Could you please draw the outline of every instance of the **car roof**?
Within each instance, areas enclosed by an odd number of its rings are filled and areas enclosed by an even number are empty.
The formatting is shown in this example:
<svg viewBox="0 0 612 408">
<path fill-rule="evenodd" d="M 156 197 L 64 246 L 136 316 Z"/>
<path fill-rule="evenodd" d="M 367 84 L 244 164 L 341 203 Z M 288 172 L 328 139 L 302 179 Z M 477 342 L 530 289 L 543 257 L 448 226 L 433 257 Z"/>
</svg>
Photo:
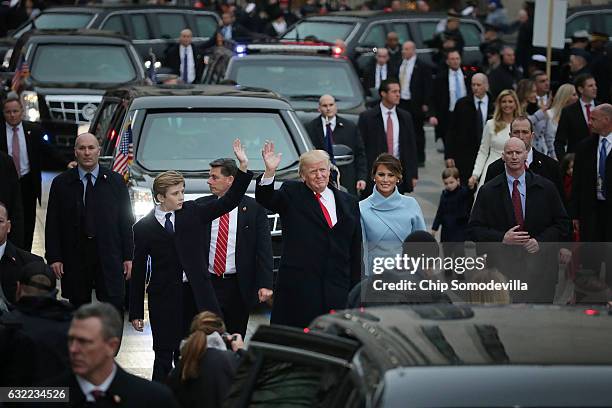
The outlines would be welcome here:
<svg viewBox="0 0 612 408">
<path fill-rule="evenodd" d="M 428 13 L 406 12 L 386 12 L 382 10 L 360 10 L 358 11 L 343 11 L 333 12 L 320 16 L 309 16 L 304 20 L 329 21 L 356 21 L 392 19 L 436 19 L 440 20 L 447 17 L 447 13 Z M 460 20 L 465 21 L 469 20 L 474 21 L 478 20 L 468 17 L 461 17 Z"/>
<path fill-rule="evenodd" d="M 569 7 L 567 11 L 567 15 L 568 17 L 575 13 L 586 11 L 592 11 L 611 10 L 612 12 L 612 6 L 609 4 L 605 5 L 587 5 L 583 6 Z"/>
<path fill-rule="evenodd" d="M 578 306 L 570 307 L 535 305 L 480 306 L 441 304 L 425 305 L 403 305 L 372 307 L 361 310 L 348 310 L 320 317 L 310 326 L 313 331 L 338 332 L 349 330 L 353 337 L 367 345 L 391 366 L 433 365 L 528 364 L 612 364 L 612 348 L 608 346 L 612 335 L 612 317 L 605 308 L 595 309 Z"/>
<path fill-rule="evenodd" d="M 127 42 L 131 44 L 131 40 L 126 36 L 114 32 L 88 29 L 61 29 L 59 30 L 32 30 L 25 34 L 24 35 L 28 42 L 43 42 L 49 40 L 68 40 L 71 42 L 87 42 L 94 38 L 98 40 L 101 39 L 106 39 L 110 42 Z"/>
<path fill-rule="evenodd" d="M 42 13 L 59 12 L 72 12 L 76 13 L 91 12 L 103 12 L 107 11 L 110 12 L 120 10 L 147 10 L 190 11 L 207 14 L 217 14 L 211 11 L 205 10 L 182 6 L 145 5 L 121 4 L 122 5 L 110 4 L 98 4 L 100 5 L 90 6 L 85 5 L 77 7 L 73 6 L 54 6 L 45 9 Z"/>
<path fill-rule="evenodd" d="M 259 88 L 227 85 L 159 85 L 157 86 L 134 86 L 117 88 L 106 93 L 104 97 L 124 97 L 128 95 L 133 101 L 131 105 L 131 109 L 182 108 L 208 108 L 212 107 L 225 108 L 248 108 L 271 109 L 277 110 L 282 109 L 291 109 L 290 104 L 274 92 Z"/>
</svg>

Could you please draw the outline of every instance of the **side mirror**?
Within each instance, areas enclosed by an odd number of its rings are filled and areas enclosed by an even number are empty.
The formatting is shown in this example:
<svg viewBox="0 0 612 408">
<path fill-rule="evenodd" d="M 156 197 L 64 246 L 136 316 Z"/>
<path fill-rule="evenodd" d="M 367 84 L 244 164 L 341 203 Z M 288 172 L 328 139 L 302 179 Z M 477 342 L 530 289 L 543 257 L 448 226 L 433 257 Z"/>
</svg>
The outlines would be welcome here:
<svg viewBox="0 0 612 408">
<path fill-rule="evenodd" d="M 114 156 L 100 156 L 98 161 L 100 165 L 107 168 L 111 168 L 111 165 L 114 158 Z"/>
<path fill-rule="evenodd" d="M 336 163 L 336 166 L 342 166 L 352 164 L 354 160 L 354 157 L 352 149 L 345 145 L 339 144 L 333 146 L 334 159 Z"/>
<path fill-rule="evenodd" d="M 355 47 L 355 52 L 361 54 L 368 53 L 372 53 L 376 47 L 375 45 L 371 44 L 366 44 L 362 45 Z"/>
</svg>

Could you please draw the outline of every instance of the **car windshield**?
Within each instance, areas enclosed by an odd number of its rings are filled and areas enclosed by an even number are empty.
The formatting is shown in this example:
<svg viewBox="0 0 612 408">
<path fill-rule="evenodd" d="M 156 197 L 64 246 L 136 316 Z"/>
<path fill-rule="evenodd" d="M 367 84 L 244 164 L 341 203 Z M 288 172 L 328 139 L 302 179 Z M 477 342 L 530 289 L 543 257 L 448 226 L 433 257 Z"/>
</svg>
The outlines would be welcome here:
<svg viewBox="0 0 612 408">
<path fill-rule="evenodd" d="M 272 90 L 293 100 L 311 100 L 318 101 L 319 96 L 325 94 L 333 94 L 337 101 L 360 103 L 362 96 L 359 82 L 354 80 L 355 76 L 351 69 L 349 63 L 344 64 L 334 60 L 325 61 L 321 60 L 263 60 L 257 61 L 256 60 L 235 60 L 235 67 L 230 69 L 234 73 L 230 73 L 231 78 L 241 85 L 246 86 L 260 87 Z"/>
<path fill-rule="evenodd" d="M 89 13 L 42 13 L 34 21 L 34 27 L 37 29 L 77 29 L 86 27 L 93 18 L 93 14 Z M 31 23 L 29 24 L 22 29 L 17 31 L 14 35 L 15 38 L 19 38 L 24 33 L 33 28 Z"/>
<path fill-rule="evenodd" d="M 298 161 L 298 155 L 291 141 L 291 137 L 280 115 L 272 112 L 228 112 L 224 111 L 208 112 L 187 112 L 165 111 L 147 114 L 141 131 L 137 148 L 136 159 L 145 168 L 152 171 L 172 169 L 183 171 L 204 171 L 209 169 L 209 162 L 221 157 L 233 157 L 232 143 L 235 138 L 239 138 L 245 147 L 249 160 L 249 169 L 262 172 L 265 168 L 261 155 L 261 149 L 267 139 L 274 142 L 276 151 L 282 153 L 280 170 Z"/>
<path fill-rule="evenodd" d="M 297 41 L 306 39 L 308 37 L 316 37 L 312 40 L 333 43 L 338 39 L 345 40 L 352 31 L 355 26 L 355 23 L 345 22 L 333 22 L 311 21 L 306 20 L 296 24 L 295 26 L 282 36 L 282 39 L 287 40 L 292 40 Z"/>
<path fill-rule="evenodd" d="M 123 83 L 136 79 L 136 70 L 126 48 L 122 46 L 93 44 L 81 45 L 70 45 L 50 44 L 37 47 L 33 60 L 31 70 L 32 78 L 41 83 L 77 83 L 81 82 L 94 83 Z"/>
</svg>

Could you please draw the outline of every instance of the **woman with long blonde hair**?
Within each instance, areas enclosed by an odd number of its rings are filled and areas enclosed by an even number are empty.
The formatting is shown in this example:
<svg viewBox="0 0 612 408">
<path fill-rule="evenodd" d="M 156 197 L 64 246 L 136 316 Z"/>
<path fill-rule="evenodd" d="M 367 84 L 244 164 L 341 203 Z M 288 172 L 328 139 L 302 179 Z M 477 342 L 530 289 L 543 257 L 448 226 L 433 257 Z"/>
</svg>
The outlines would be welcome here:
<svg viewBox="0 0 612 408">
<path fill-rule="evenodd" d="M 567 106 L 574 103 L 579 99 L 574 85 L 570 84 L 563 84 L 557 91 L 554 97 L 551 107 L 546 112 L 548 119 L 548 123 L 545 134 L 545 142 L 548 156 L 557 159 L 554 147 L 554 142 L 562 110 Z"/>
<path fill-rule="evenodd" d="M 206 311 L 195 316 L 192 322 L 189 337 L 183 342 L 180 361 L 169 376 L 168 383 L 182 407 L 216 407 L 221 406 L 229 390 L 237 367 L 239 363 L 239 354 L 235 352 L 244 346 L 240 334 L 227 335 L 223 320 L 216 314 Z"/>
<path fill-rule="evenodd" d="M 501 157 L 505 143 L 510 137 L 510 125 L 513 119 L 521 115 L 522 111 L 516 93 L 512 90 L 507 89 L 501 92 L 496 99 L 493 118 L 487 121 L 484 127 L 480 146 L 472 174 L 469 180 L 469 186 L 472 187 L 478 183 L 479 188 L 486 178 L 486 172 L 489 165 Z"/>
</svg>

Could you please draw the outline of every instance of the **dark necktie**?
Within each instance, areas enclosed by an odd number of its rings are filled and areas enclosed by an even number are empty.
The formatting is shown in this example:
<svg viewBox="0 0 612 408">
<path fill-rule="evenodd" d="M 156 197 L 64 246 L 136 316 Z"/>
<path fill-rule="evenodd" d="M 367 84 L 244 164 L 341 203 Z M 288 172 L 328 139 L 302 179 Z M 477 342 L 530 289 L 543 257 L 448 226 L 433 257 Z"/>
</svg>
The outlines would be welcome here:
<svg viewBox="0 0 612 408">
<path fill-rule="evenodd" d="M 601 142 L 599 155 L 598 172 L 601 189 L 601 193 L 605 200 L 606 197 L 605 181 L 606 175 L 606 171 L 607 149 L 607 143 L 608 143 L 607 139 L 603 138 L 602 137 Z"/>
<path fill-rule="evenodd" d="M 165 214 L 165 218 L 166 218 L 164 226 L 168 233 L 173 234 L 174 234 L 174 229 L 173 224 L 171 220 L 172 213 L 170 212 Z"/>
<path fill-rule="evenodd" d="M 188 60 L 187 56 L 188 48 L 184 47 L 183 65 L 182 80 L 186 83 L 188 83 Z"/>
<path fill-rule="evenodd" d="M 326 125 L 325 142 L 325 148 L 329 155 L 332 163 L 335 164 L 335 161 L 333 151 L 333 144 L 332 131 L 331 124 L 329 121 Z"/>
<path fill-rule="evenodd" d="M 481 140 L 484 126 L 483 121 L 481 106 L 482 106 L 482 100 L 478 100 L 477 115 L 477 124 L 478 140 Z"/>
<path fill-rule="evenodd" d="M 587 121 L 587 127 L 589 131 L 589 135 L 590 134 L 592 133 L 590 125 L 591 111 L 591 107 L 590 103 L 585 105 Z"/>
<path fill-rule="evenodd" d="M 97 389 L 95 389 L 90 392 L 91 396 L 95 399 L 96 402 L 101 401 L 105 396 L 105 392 L 101 390 Z"/>
<path fill-rule="evenodd" d="M 18 129 L 17 127 L 13 127 L 12 148 L 11 156 L 12 156 L 18 177 L 21 177 L 20 164 L 20 153 L 19 136 Z"/>
<path fill-rule="evenodd" d="M 315 196 L 320 206 L 323 213 L 325 219 L 330 229 L 331 228 L 333 227 L 332 219 L 327 209 L 323 203 L 322 204 L 321 197 L 322 197 L 320 193 L 316 193 Z"/>
<path fill-rule="evenodd" d="M 523 230 L 524 223 L 520 193 L 518 189 L 519 180 L 515 179 L 513 182 L 512 198 L 512 202 L 514 211 L 515 218 L 517 225 L 520 225 L 520 229 Z"/>
<path fill-rule="evenodd" d="M 94 186 L 92 180 L 92 174 L 88 172 L 85 176 L 87 180 L 86 184 L 85 195 L 85 211 L 86 215 L 85 219 L 86 235 L 91 238 L 95 237 L 96 233 L 95 222 L 94 193 Z"/>
</svg>

